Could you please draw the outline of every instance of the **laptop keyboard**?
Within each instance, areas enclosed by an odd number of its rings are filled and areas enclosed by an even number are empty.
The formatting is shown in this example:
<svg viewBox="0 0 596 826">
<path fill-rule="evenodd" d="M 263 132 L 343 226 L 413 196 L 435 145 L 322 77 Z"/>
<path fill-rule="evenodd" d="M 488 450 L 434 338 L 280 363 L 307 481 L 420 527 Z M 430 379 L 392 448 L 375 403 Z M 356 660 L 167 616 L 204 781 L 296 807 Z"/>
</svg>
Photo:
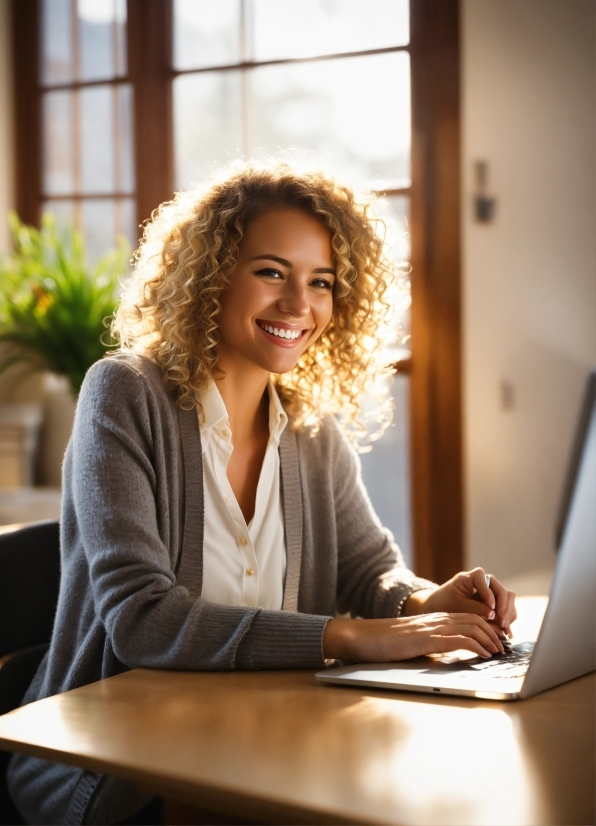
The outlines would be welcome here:
<svg viewBox="0 0 596 826">
<path fill-rule="evenodd" d="M 503 654 L 495 654 L 489 661 L 485 661 L 469 666 L 476 671 L 480 671 L 487 674 L 492 677 L 509 678 L 522 677 L 526 674 L 535 644 L 535 642 L 526 642 L 516 645 L 506 647 Z"/>
</svg>

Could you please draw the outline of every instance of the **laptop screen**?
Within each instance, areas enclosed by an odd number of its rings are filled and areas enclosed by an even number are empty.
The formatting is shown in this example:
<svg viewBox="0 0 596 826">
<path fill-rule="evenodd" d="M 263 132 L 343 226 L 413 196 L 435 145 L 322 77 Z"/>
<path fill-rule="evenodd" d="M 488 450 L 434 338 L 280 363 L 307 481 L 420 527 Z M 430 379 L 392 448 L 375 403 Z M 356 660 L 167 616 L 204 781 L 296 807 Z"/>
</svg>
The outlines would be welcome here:
<svg viewBox="0 0 596 826">
<path fill-rule="evenodd" d="M 592 416 L 596 415 L 596 371 L 592 371 L 589 376 L 581 408 L 580 416 L 576 430 L 571 457 L 565 481 L 559 514 L 556 527 L 556 548 L 560 548 L 569 514 L 578 477 L 582 456 L 584 452 L 589 432 Z"/>
</svg>

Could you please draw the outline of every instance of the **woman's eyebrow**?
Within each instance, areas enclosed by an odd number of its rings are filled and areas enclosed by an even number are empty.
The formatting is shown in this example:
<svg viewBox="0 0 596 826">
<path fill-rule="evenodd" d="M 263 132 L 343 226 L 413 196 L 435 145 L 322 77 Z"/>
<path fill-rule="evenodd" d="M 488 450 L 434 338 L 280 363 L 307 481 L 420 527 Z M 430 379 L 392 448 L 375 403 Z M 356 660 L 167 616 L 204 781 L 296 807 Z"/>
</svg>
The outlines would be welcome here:
<svg viewBox="0 0 596 826">
<path fill-rule="evenodd" d="M 291 267 L 291 263 L 287 260 L 275 255 L 271 254 L 263 254 L 254 257 L 250 259 L 251 261 L 263 259 L 271 260 L 275 261 L 280 264 L 287 267 Z"/>
<path fill-rule="evenodd" d="M 262 260 L 272 260 L 286 267 L 291 268 L 291 262 L 278 256 L 271 254 L 264 254 L 253 257 L 249 261 Z M 323 268 L 317 268 L 312 271 L 318 274 L 327 273 L 335 276 L 335 270 L 332 268 L 321 267 Z"/>
</svg>

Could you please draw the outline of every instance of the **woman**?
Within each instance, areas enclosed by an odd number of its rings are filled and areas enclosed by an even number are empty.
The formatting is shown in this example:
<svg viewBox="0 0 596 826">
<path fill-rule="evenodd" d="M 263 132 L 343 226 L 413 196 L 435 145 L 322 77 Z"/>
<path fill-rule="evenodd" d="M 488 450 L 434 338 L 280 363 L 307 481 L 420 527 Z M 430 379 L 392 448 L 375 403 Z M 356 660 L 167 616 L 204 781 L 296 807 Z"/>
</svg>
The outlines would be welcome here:
<svg viewBox="0 0 596 826">
<path fill-rule="evenodd" d="M 202 193 L 182 193 L 162 208 L 147 227 L 134 272 L 114 322 L 121 350 L 91 368 L 81 391 L 72 437 L 65 457 L 62 526 L 62 584 L 52 644 L 27 695 L 28 702 L 136 667 L 195 669 L 321 668 L 326 660 L 389 661 L 465 648 L 484 658 L 501 651 L 515 614 L 513 596 L 493 577 L 488 586 L 482 569 L 458 575 L 440 587 L 412 575 L 373 512 L 361 482 L 358 460 L 332 413 L 357 428 L 361 394 L 379 377 L 379 351 L 393 273 L 366 206 L 358 203 L 350 190 L 319 173 L 299 174 L 284 164 L 265 167 L 247 165 L 224 176 Z M 11 794 L 29 822 L 118 823 L 131 816 L 148 801 L 121 781 L 27 757 L 15 757 L 10 770 Z M 336 611 L 365 619 L 335 618 Z"/>
</svg>

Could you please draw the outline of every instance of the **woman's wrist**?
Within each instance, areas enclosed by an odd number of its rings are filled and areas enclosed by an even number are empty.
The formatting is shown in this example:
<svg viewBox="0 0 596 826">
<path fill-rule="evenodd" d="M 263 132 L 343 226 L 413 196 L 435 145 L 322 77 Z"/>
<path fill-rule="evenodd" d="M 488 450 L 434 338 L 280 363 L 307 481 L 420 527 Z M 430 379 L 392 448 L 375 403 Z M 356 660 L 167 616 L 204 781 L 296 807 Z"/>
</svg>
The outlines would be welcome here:
<svg viewBox="0 0 596 826">
<path fill-rule="evenodd" d="M 325 659 L 330 659 L 349 660 L 349 639 L 351 635 L 352 626 L 357 620 L 345 619 L 330 619 L 326 624 L 323 636 L 323 655 Z"/>
<path fill-rule="evenodd" d="M 427 613 L 426 604 L 428 597 L 432 594 L 434 589 L 425 588 L 415 591 L 409 596 L 404 605 L 401 616 L 412 616 Z"/>
</svg>

